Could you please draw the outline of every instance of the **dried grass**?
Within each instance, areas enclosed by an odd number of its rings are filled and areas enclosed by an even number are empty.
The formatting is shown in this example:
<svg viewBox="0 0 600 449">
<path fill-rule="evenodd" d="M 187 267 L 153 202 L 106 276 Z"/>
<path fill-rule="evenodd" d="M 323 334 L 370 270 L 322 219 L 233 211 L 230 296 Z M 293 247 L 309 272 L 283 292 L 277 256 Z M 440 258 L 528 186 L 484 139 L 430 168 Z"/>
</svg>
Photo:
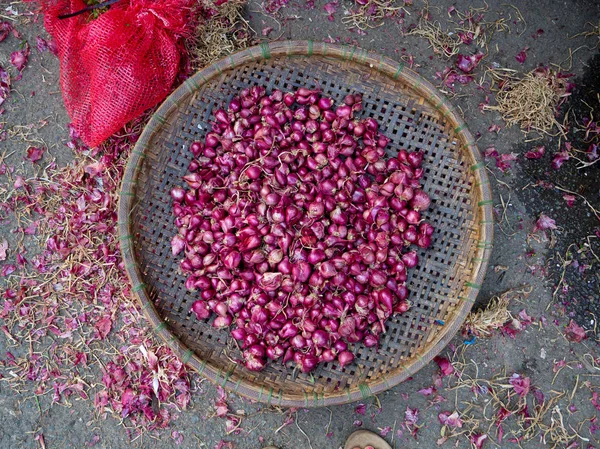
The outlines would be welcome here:
<svg viewBox="0 0 600 449">
<path fill-rule="evenodd" d="M 428 40 L 430 49 L 431 47 L 435 54 L 439 54 L 449 58 L 459 53 L 459 50 L 462 44 L 461 39 L 455 34 L 450 35 L 447 31 L 445 33 L 438 22 L 421 21 L 418 26 L 409 32 L 408 35 L 414 35 L 422 37 Z"/>
<path fill-rule="evenodd" d="M 399 11 L 403 11 L 407 14 L 410 14 L 404 7 L 397 4 L 397 0 L 369 0 L 363 6 L 355 2 L 355 8 L 349 11 L 349 13 L 342 18 L 342 23 L 350 28 L 357 28 L 363 31 L 367 29 L 380 27 L 384 24 L 383 19 L 395 16 Z"/>
<path fill-rule="evenodd" d="M 597 23 L 587 22 L 585 25 L 586 30 L 582 32 L 570 37 L 572 39 L 578 37 L 592 38 L 596 38 L 596 43 L 592 49 L 594 49 L 600 46 L 600 18 Z"/>
<path fill-rule="evenodd" d="M 209 0 L 200 0 L 201 7 L 211 11 L 211 16 L 201 20 L 196 29 L 194 38 L 188 42 L 188 49 L 192 57 L 195 68 L 200 69 L 207 66 L 224 57 L 247 47 L 251 44 L 251 30 L 249 24 L 242 15 L 242 10 L 246 4 L 246 0 L 230 0 L 217 7 Z"/>
<path fill-rule="evenodd" d="M 496 105 L 484 105 L 483 110 L 498 111 L 508 126 L 518 125 L 526 134 L 533 130 L 551 135 L 564 134 L 565 127 L 557 121 L 556 114 L 559 107 L 568 95 L 568 80 L 555 70 L 549 69 L 536 69 L 522 76 L 518 75 L 512 70 L 500 68 L 496 69 L 490 69 L 485 73 L 492 78 L 492 88 L 496 87 Z M 553 129 L 559 132 L 552 133 Z"/>
<path fill-rule="evenodd" d="M 499 296 L 493 297 L 485 308 L 469 314 L 464 325 L 464 330 L 473 334 L 479 337 L 489 337 L 494 330 L 501 328 L 507 323 L 513 319 L 513 317 L 508 309 L 509 305 L 517 298 L 529 296 L 533 288 L 529 286 L 525 286 L 519 289 L 510 290 Z"/>
<path fill-rule="evenodd" d="M 455 405 L 463 423 L 462 429 L 454 429 L 444 426 L 442 430 L 442 441 L 462 435 L 471 436 L 481 434 L 487 435 L 491 444 L 502 446 L 508 440 L 521 443 L 539 441 L 543 446 L 552 449 L 571 447 L 579 447 L 576 441 L 589 442 L 588 438 L 584 437 L 582 427 L 588 419 L 573 425 L 563 413 L 573 401 L 573 396 L 577 390 L 577 385 L 570 396 L 564 391 L 551 390 L 545 393 L 541 402 L 530 393 L 536 388 L 531 386 L 531 391 L 524 395 L 517 393 L 511 382 L 511 377 L 503 373 L 487 379 L 480 377 L 480 366 L 473 360 L 465 361 L 465 351 L 458 351 L 453 362 L 456 376 L 447 390 L 456 392 Z M 465 395 L 470 396 L 472 400 L 465 400 Z"/>
<path fill-rule="evenodd" d="M 421 19 L 418 25 L 407 34 L 419 36 L 428 40 L 430 48 L 436 53 L 449 58 L 459 53 L 461 47 L 467 44 L 461 39 L 461 35 L 470 38 L 479 48 L 486 48 L 495 32 L 509 30 L 506 20 L 502 18 L 492 22 L 484 21 L 484 15 L 488 9 L 487 4 L 485 7 L 479 8 L 470 7 L 464 11 L 455 10 L 447 30 L 444 30 L 438 21 L 432 21 Z"/>
<path fill-rule="evenodd" d="M 31 257 L 30 263 L 7 278 L 3 310 L 0 314 L 1 328 L 10 343 L 10 355 L 1 368 L 0 381 L 25 397 L 39 398 L 50 395 L 49 402 L 70 406 L 73 399 L 87 399 L 93 397 L 99 416 L 113 414 L 137 436 L 142 435 L 149 429 L 160 428 L 168 423 L 171 410 L 184 407 L 190 393 L 180 394 L 179 388 L 188 382 L 183 366 L 167 347 L 156 342 L 140 314 L 122 265 L 116 228 L 116 209 L 120 182 L 131 144 L 125 136 L 120 136 L 124 143 L 98 150 L 96 160 L 80 154 L 75 163 L 59 170 L 49 169 L 41 175 L 25 181 L 25 185 L 19 189 L 0 189 L 0 199 L 9 202 L 13 219 L 21 227 L 37 221 L 37 234 L 27 237 L 37 239 L 42 248 L 42 253 Z M 136 393 L 146 387 L 149 374 L 161 382 L 161 405 L 156 419 L 150 420 L 136 410 L 131 412 L 126 422 L 122 420 L 121 399 L 124 387 L 106 384 L 103 374 L 112 372 L 118 364 L 131 371 L 124 378 Z M 139 136 L 142 120 L 127 132 Z M 155 357 L 157 370 L 153 373 L 148 357 Z M 91 166 L 98 166 L 99 173 L 93 174 Z M 106 319 L 110 320 L 103 328 L 99 324 Z M 111 142 L 120 142 L 116 136 Z"/>
</svg>

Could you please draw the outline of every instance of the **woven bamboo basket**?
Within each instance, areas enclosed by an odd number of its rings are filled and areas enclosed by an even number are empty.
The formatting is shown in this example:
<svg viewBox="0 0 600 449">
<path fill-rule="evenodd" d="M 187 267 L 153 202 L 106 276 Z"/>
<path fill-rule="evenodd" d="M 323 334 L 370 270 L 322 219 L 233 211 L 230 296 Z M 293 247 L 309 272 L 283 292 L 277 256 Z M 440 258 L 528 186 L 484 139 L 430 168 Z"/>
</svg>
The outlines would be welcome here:
<svg viewBox="0 0 600 449">
<path fill-rule="evenodd" d="M 131 155 L 123 180 L 119 208 L 119 228 L 122 253 L 133 290 L 152 329 L 188 365 L 215 383 L 249 398 L 279 406 L 323 406 L 346 403 L 365 398 L 395 386 L 416 372 L 440 352 L 460 328 L 480 289 L 492 248 L 493 226 L 491 193 L 481 156 L 467 127 L 455 110 L 434 87 L 402 64 L 359 48 L 306 41 L 288 41 L 259 45 L 232 55 L 195 74 L 176 90 L 151 118 Z M 184 288 L 185 277 L 178 269 L 179 258 L 171 256 L 170 242 L 176 231 L 169 192 L 171 188 L 180 184 L 191 158 L 188 148 L 193 141 L 203 139 L 215 109 L 225 106 L 242 88 L 259 84 L 267 89 L 294 90 L 301 86 L 318 87 L 339 104 L 348 92 L 361 92 L 363 97 L 362 117 L 372 116 L 379 121 L 386 136 L 391 139 L 389 150 L 391 154 L 401 148 L 425 152 L 423 188 L 432 197 L 432 205 L 423 215 L 436 229 L 431 248 L 419 251 L 420 264 L 409 275 L 408 284 L 413 305 L 406 314 L 392 317 L 378 349 L 354 346 L 355 362 L 342 369 L 334 362 L 321 365 L 309 376 L 273 362 L 262 372 L 251 372 L 233 360 L 241 358 L 227 331 L 219 331 L 189 315 L 190 308 L 197 295 Z"/>
</svg>

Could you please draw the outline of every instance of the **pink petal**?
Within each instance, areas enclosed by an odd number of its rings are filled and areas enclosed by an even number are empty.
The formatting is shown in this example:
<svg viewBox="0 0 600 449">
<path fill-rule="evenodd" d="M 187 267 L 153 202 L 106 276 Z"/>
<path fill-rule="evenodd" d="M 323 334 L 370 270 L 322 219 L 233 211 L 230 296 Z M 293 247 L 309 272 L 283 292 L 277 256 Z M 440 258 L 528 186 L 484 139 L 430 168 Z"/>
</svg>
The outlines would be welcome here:
<svg viewBox="0 0 600 449">
<path fill-rule="evenodd" d="M 324 5 L 324 9 L 328 14 L 332 15 L 337 12 L 338 3 L 337 1 L 335 2 L 330 2 Z"/>
<path fill-rule="evenodd" d="M 537 146 L 530 150 L 525 153 L 525 157 L 528 159 L 539 159 L 543 157 L 545 153 L 545 146 L 541 145 L 543 146 Z"/>
<path fill-rule="evenodd" d="M 0 261 L 2 261 L 6 260 L 7 256 L 8 243 L 4 238 L 1 243 L 0 241 Z"/>
<path fill-rule="evenodd" d="M 16 271 L 16 267 L 14 265 L 10 264 L 3 266 L 1 271 L 0 272 L 0 276 L 4 277 L 9 275 L 15 272 Z"/>
<path fill-rule="evenodd" d="M 385 437 L 388 433 L 392 431 L 392 428 L 389 426 L 383 427 L 385 428 L 380 429 L 380 435 L 383 437 Z"/>
<path fill-rule="evenodd" d="M 486 55 L 482 53 L 478 53 L 470 56 L 466 56 L 459 54 L 456 62 L 456 66 L 464 73 L 469 73 L 473 71 L 480 61 L 480 60 Z"/>
<path fill-rule="evenodd" d="M 438 356 L 434 358 L 434 360 L 438 365 L 440 369 L 442 376 L 443 377 L 447 376 L 453 373 L 454 372 L 454 368 L 447 358 L 446 358 Z"/>
<path fill-rule="evenodd" d="M 493 147 L 490 147 L 485 150 L 484 151 L 484 157 L 487 158 L 498 158 L 499 156 L 499 154 L 497 150 Z"/>
<path fill-rule="evenodd" d="M 433 394 L 435 390 L 436 389 L 432 386 L 420 390 L 417 392 L 425 396 L 429 396 Z"/>
<path fill-rule="evenodd" d="M 598 144 L 592 143 L 588 148 L 587 153 L 588 159 L 591 161 L 597 160 L 600 156 L 598 153 Z"/>
<path fill-rule="evenodd" d="M 568 207 L 573 207 L 576 198 L 574 195 L 570 194 L 565 194 L 564 193 L 563 198 L 567 203 Z"/>
<path fill-rule="evenodd" d="M 470 436 L 470 441 L 474 446 L 477 449 L 481 449 L 484 442 L 487 438 L 487 434 L 475 434 Z"/>
<path fill-rule="evenodd" d="M 541 213 L 538 220 L 537 221 L 533 232 L 536 232 L 538 230 L 557 229 L 557 227 L 555 223 L 555 220 L 549 217 L 543 213 Z"/>
<path fill-rule="evenodd" d="M 27 64 L 30 51 L 29 47 L 26 43 L 25 49 L 18 51 L 12 52 L 10 60 L 12 65 L 16 67 L 20 72 L 25 68 Z"/>
<path fill-rule="evenodd" d="M 417 421 L 418 421 L 419 413 L 418 409 L 411 409 L 408 405 L 405 411 L 405 421 L 413 425 L 416 425 Z"/>
<path fill-rule="evenodd" d="M 27 157 L 30 161 L 34 163 L 42 159 L 43 155 L 45 151 L 45 147 L 29 147 L 27 150 Z"/>
<path fill-rule="evenodd" d="M 13 27 L 12 26 L 9 22 L 3 21 L 0 20 L 0 42 L 1 42 L 7 38 L 9 34 Z"/>
<path fill-rule="evenodd" d="M 105 339 L 110 332 L 112 328 L 112 320 L 109 316 L 105 316 L 98 320 L 95 326 L 98 336 L 101 340 Z"/>
<path fill-rule="evenodd" d="M 553 169 L 557 170 L 562 166 L 564 162 L 570 159 L 570 154 L 566 151 L 561 151 L 563 152 L 555 153 L 555 154 L 551 164 Z"/>
<path fill-rule="evenodd" d="M 513 386 L 516 393 L 522 397 L 526 396 L 529 392 L 530 388 L 530 377 L 523 377 L 516 373 L 510 377 L 509 383 Z"/>
<path fill-rule="evenodd" d="M 515 59 L 521 64 L 523 64 L 525 61 L 527 57 L 526 52 L 529 48 L 527 47 L 525 47 L 521 52 L 516 55 Z"/>
<path fill-rule="evenodd" d="M 47 50 L 48 50 L 48 43 L 45 39 L 40 36 L 37 36 L 36 39 L 36 45 L 39 52 L 41 53 Z"/>
<path fill-rule="evenodd" d="M 565 335 L 569 341 L 576 342 L 580 342 L 586 338 L 586 332 L 584 328 L 580 326 L 571 318 L 569 325 L 565 327 Z"/>
</svg>

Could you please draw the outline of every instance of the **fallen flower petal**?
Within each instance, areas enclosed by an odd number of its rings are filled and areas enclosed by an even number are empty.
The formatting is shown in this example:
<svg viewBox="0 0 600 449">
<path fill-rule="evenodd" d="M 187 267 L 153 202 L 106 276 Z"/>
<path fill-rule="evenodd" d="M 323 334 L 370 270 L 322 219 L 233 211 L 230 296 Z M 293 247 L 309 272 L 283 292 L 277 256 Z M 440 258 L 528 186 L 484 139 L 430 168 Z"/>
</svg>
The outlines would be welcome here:
<svg viewBox="0 0 600 449">
<path fill-rule="evenodd" d="M 418 421 L 419 413 L 418 409 L 411 409 L 408 405 L 405 411 L 405 422 L 412 425 L 416 425 L 417 421 Z"/>
<path fill-rule="evenodd" d="M 439 420 L 442 425 L 447 425 L 450 427 L 458 428 L 462 428 L 463 423 L 459 416 L 457 410 L 451 414 L 447 412 L 443 412 L 438 415 Z"/>
<path fill-rule="evenodd" d="M 10 58 L 11 64 L 17 68 L 17 70 L 21 71 L 27 66 L 28 58 L 30 53 L 30 49 L 28 43 L 23 50 L 16 51 L 12 53 Z"/>
<path fill-rule="evenodd" d="M 42 159 L 43 155 L 45 151 L 45 147 L 29 147 L 27 150 L 27 159 L 34 163 Z"/>
<path fill-rule="evenodd" d="M 37 36 L 36 39 L 36 45 L 39 52 L 41 53 L 47 50 L 48 50 L 48 43 L 45 39 L 40 36 Z"/>
<path fill-rule="evenodd" d="M 570 194 L 565 194 L 564 193 L 563 198 L 567 203 L 568 208 L 569 207 L 573 207 L 576 198 L 574 195 Z"/>
<path fill-rule="evenodd" d="M 29 235 L 35 235 L 37 231 L 38 222 L 36 221 L 32 221 L 29 226 L 23 230 L 24 234 Z"/>
<path fill-rule="evenodd" d="M 495 159 L 499 157 L 499 154 L 495 147 L 490 147 L 484 150 L 484 157 L 487 158 L 495 158 Z"/>
<path fill-rule="evenodd" d="M 420 390 L 417 392 L 425 396 L 429 396 L 433 394 L 436 391 L 434 387 L 432 386 Z"/>
<path fill-rule="evenodd" d="M 177 446 L 182 444 L 184 439 L 184 435 L 180 432 L 176 430 L 173 430 L 171 436 Z"/>
<path fill-rule="evenodd" d="M 14 265 L 10 264 L 6 265 L 5 264 L 0 272 L 0 276 L 4 276 L 2 277 L 8 276 L 16 271 L 16 267 Z"/>
<path fill-rule="evenodd" d="M 586 338 L 586 333 L 584 328 L 580 326 L 571 318 L 569 325 L 565 326 L 565 335 L 568 340 L 574 342 L 580 342 Z"/>
<path fill-rule="evenodd" d="M 110 317 L 109 316 L 105 316 L 98 320 L 98 321 L 95 326 L 95 328 L 98 334 L 98 337 L 102 340 L 106 338 L 106 337 L 109 333 L 112 327 L 112 321 Z"/>
<path fill-rule="evenodd" d="M 465 56 L 459 53 L 456 63 L 457 68 L 461 70 L 462 72 L 467 73 L 471 73 L 485 55 L 485 54 L 480 52 L 474 55 L 469 56 Z"/>
<path fill-rule="evenodd" d="M 0 42 L 1 42 L 6 39 L 12 29 L 12 25 L 8 22 L 4 21 L 0 21 Z"/>
<path fill-rule="evenodd" d="M 327 18 L 328 18 L 329 21 L 333 22 L 334 20 L 334 15 L 337 11 L 338 4 L 338 0 L 334 2 L 330 2 L 324 5 L 324 10 L 329 14 Z"/>
<path fill-rule="evenodd" d="M 392 429 L 390 426 L 386 426 L 386 427 L 380 429 L 380 434 L 383 438 L 384 437 L 393 430 Z"/>
<path fill-rule="evenodd" d="M 484 442 L 487 438 L 487 434 L 472 434 L 469 439 L 470 441 L 476 449 L 481 449 Z"/>
<path fill-rule="evenodd" d="M 599 411 L 600 411 L 600 400 L 598 392 L 596 392 L 594 391 L 592 395 L 591 401 L 595 408 Z"/>
<path fill-rule="evenodd" d="M 7 256 L 8 242 L 7 243 L 6 239 L 3 239 L 1 243 L 0 241 L 0 261 L 2 261 L 6 260 Z"/>
<path fill-rule="evenodd" d="M 527 56 L 526 52 L 529 48 L 530 47 L 526 47 L 514 57 L 520 64 L 523 64 L 525 61 Z"/>
<path fill-rule="evenodd" d="M 528 325 L 532 323 L 533 321 L 532 317 L 530 317 L 527 313 L 525 309 L 524 309 L 519 312 L 519 318 L 521 319 L 522 323 L 523 324 Z"/>
<path fill-rule="evenodd" d="M 443 377 L 447 376 L 453 373 L 454 372 L 454 368 L 447 358 L 437 356 L 433 359 L 438 365 L 440 369 L 442 376 Z"/>
<path fill-rule="evenodd" d="M 496 167 L 504 173 L 505 172 L 509 169 L 511 168 L 511 166 L 510 162 L 517 160 L 517 156 L 516 153 L 510 153 L 508 154 L 502 154 L 496 161 Z"/>
<path fill-rule="evenodd" d="M 355 409 L 355 413 L 359 414 L 364 416 L 366 412 L 366 405 L 363 403 L 361 403 L 357 405 Z"/>
<path fill-rule="evenodd" d="M 566 151 L 561 151 L 563 152 L 555 153 L 555 154 L 551 164 L 553 169 L 558 170 L 562 166 L 564 162 L 570 159 L 570 154 Z"/>
<path fill-rule="evenodd" d="M 549 217 L 543 213 L 541 213 L 537 221 L 533 230 L 534 233 L 538 230 L 545 230 L 549 229 L 552 230 L 557 229 L 557 227 L 555 223 L 555 220 Z"/>
<path fill-rule="evenodd" d="M 589 145 L 587 152 L 588 160 L 593 161 L 597 160 L 600 156 L 598 153 L 598 144 L 594 143 L 593 143 Z"/>
<path fill-rule="evenodd" d="M 9 95 L 11 81 L 10 76 L 0 65 L 0 105 L 2 105 Z M 1 109 L 0 112 L 1 115 Z"/>
<path fill-rule="evenodd" d="M 545 153 L 545 146 L 541 145 L 543 146 L 537 146 L 530 150 L 525 153 L 525 157 L 528 159 L 539 159 L 543 157 Z"/>
<path fill-rule="evenodd" d="M 509 380 L 509 382 L 513 387 L 516 393 L 522 397 L 526 396 L 529 392 L 530 388 L 530 377 L 522 377 L 520 374 L 514 373 Z"/>
</svg>

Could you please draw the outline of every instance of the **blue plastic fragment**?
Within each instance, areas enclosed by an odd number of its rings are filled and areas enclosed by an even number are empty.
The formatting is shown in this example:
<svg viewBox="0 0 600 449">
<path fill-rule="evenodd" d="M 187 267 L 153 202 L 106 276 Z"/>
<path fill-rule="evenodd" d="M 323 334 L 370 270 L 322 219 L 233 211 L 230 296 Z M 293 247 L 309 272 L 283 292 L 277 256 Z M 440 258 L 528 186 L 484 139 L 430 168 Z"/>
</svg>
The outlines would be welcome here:
<svg viewBox="0 0 600 449">
<path fill-rule="evenodd" d="M 470 345 L 474 344 L 476 340 L 476 336 L 474 335 L 473 335 L 468 339 L 464 340 L 464 344 L 466 345 Z"/>
</svg>

